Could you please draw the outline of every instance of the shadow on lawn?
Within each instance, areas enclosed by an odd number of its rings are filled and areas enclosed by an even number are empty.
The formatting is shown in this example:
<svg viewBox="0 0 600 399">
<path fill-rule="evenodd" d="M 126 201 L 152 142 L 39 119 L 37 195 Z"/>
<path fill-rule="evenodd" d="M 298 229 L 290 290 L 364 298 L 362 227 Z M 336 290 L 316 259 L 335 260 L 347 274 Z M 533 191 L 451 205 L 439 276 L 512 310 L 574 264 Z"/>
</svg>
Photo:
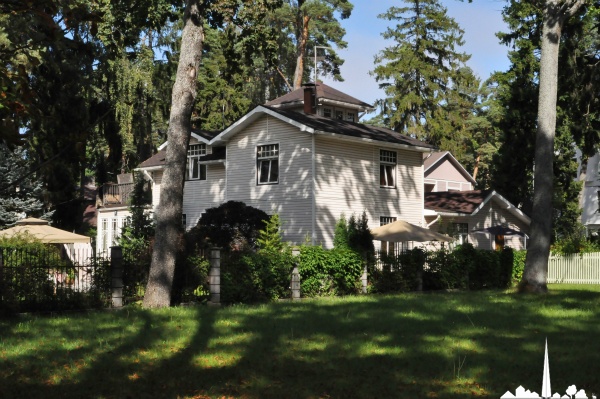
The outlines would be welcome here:
<svg viewBox="0 0 600 399">
<path fill-rule="evenodd" d="M 598 301 L 599 293 L 577 292 L 546 296 L 517 296 L 499 293 L 469 295 L 469 293 L 373 297 L 346 301 L 311 301 L 218 309 L 201 307 L 189 310 L 188 317 L 198 322 L 189 332 L 189 342 L 180 350 L 174 349 L 170 356 L 155 360 L 143 358 L 145 349 L 169 344 L 178 330 L 177 323 L 185 323 L 168 312 L 134 311 L 131 322 L 140 326 L 136 334 L 113 335 L 110 349 L 89 347 L 75 349 L 71 354 L 72 359 L 91 358 L 76 379 L 52 384 L 36 380 L 0 381 L 1 385 L 14 383 L 6 392 L 13 397 L 76 398 L 168 398 L 191 397 L 298 398 L 350 398 L 497 397 L 519 385 L 540 392 L 544 341 L 548 336 L 553 388 L 562 394 L 573 383 L 589 392 L 600 389 L 600 370 L 595 342 L 589 340 L 599 332 Z M 65 354 L 44 352 L 43 357 L 49 361 Z M 110 315 L 119 318 L 126 317 L 125 311 Z M 570 312 L 581 312 L 582 316 L 574 319 Z M 77 331 L 69 331 L 70 339 L 76 339 Z"/>
</svg>

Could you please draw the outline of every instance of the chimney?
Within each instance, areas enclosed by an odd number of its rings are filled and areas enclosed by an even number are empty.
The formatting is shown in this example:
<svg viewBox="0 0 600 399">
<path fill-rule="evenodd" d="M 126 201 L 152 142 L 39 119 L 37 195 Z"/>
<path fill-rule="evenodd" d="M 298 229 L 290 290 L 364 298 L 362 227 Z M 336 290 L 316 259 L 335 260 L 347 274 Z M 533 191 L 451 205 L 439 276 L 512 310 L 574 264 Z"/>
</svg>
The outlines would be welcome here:
<svg viewBox="0 0 600 399">
<path fill-rule="evenodd" d="M 312 84 L 307 84 L 303 86 L 304 88 L 304 114 L 316 114 L 316 86 Z"/>
</svg>

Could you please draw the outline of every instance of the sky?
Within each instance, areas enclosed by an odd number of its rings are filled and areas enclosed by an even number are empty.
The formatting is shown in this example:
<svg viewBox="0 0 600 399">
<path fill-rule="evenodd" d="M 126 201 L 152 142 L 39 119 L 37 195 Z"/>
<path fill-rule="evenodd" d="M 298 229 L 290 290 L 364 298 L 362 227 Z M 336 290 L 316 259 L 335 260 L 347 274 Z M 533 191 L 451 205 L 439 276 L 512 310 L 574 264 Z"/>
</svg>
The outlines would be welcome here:
<svg viewBox="0 0 600 399">
<path fill-rule="evenodd" d="M 346 49 L 336 50 L 345 63 L 341 66 L 341 72 L 344 82 L 336 82 L 331 79 L 321 79 L 327 84 L 362 101 L 372 104 L 377 100 L 384 97 L 384 93 L 378 88 L 378 84 L 368 72 L 374 69 L 374 56 L 393 42 L 382 39 L 382 34 L 392 22 L 376 18 L 393 6 L 404 6 L 400 0 L 351 0 L 354 6 L 350 19 L 340 21 L 346 30 L 345 40 L 349 43 Z M 453 18 L 465 32 L 463 38 L 465 43 L 461 50 L 472 57 L 467 63 L 480 79 L 485 80 L 495 71 L 506 71 L 510 65 L 507 56 L 508 47 L 499 44 L 495 33 L 502 31 L 507 32 L 506 24 L 502 21 L 501 10 L 507 1 L 501 0 L 474 0 L 471 4 L 467 1 L 449 0 L 442 0 L 442 4 L 447 8 L 449 16 Z"/>
</svg>

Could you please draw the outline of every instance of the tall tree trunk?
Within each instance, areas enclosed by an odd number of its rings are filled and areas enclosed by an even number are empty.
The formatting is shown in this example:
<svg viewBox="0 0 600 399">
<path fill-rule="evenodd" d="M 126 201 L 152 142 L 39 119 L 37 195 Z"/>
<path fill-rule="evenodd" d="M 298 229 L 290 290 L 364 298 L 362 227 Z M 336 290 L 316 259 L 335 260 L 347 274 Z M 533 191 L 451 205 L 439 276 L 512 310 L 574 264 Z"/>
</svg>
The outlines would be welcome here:
<svg viewBox="0 0 600 399">
<path fill-rule="evenodd" d="M 184 180 L 191 123 L 191 117 L 196 95 L 196 77 L 200 62 L 204 37 L 203 24 L 203 17 L 200 12 L 199 0 L 187 0 L 184 19 L 179 62 L 173 91 L 168 133 L 168 145 L 166 151 L 166 158 L 161 187 L 159 204 L 156 213 L 156 234 L 148 282 L 143 302 L 143 307 L 170 307 L 176 257 L 182 234 L 181 222 Z"/>
<path fill-rule="evenodd" d="M 553 165 L 554 142 L 556 125 L 557 82 L 559 48 L 563 22 L 579 9 L 585 0 L 572 0 L 566 1 L 550 0 L 546 2 L 542 32 L 539 84 L 538 124 L 536 135 L 533 207 L 530 234 L 530 244 L 527 252 L 525 268 L 522 279 L 519 285 L 519 292 L 547 292 L 547 285 L 548 263 L 552 230 Z"/>
<path fill-rule="evenodd" d="M 299 13 L 301 13 L 300 17 L 301 23 L 301 28 L 299 32 L 299 36 L 297 39 L 298 46 L 297 51 L 297 59 L 295 72 L 294 77 L 294 90 L 298 89 L 302 86 L 302 82 L 304 69 L 304 60 L 306 53 L 306 47 L 308 42 L 308 38 L 309 30 L 308 28 L 310 20 L 310 16 L 306 15 L 300 10 Z"/>
</svg>

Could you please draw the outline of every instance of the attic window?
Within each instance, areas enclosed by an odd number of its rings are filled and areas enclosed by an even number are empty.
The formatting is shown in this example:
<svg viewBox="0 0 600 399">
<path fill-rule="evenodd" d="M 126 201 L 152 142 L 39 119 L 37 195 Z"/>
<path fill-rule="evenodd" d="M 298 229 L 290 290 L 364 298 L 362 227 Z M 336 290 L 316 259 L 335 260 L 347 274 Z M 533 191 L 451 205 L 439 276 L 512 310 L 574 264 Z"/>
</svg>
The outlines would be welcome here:
<svg viewBox="0 0 600 399">
<path fill-rule="evenodd" d="M 341 120 L 345 119 L 343 117 L 343 113 L 344 115 L 343 111 L 339 110 L 337 110 L 336 109 L 335 114 L 336 119 Z"/>
<path fill-rule="evenodd" d="M 356 113 L 348 112 L 346 116 L 346 120 L 352 122 L 356 121 L 355 120 L 355 114 Z"/>
<path fill-rule="evenodd" d="M 323 108 L 323 116 L 327 118 L 331 118 L 332 116 L 332 109 L 330 108 Z"/>
<path fill-rule="evenodd" d="M 395 173 L 397 161 L 397 153 L 394 151 L 380 150 L 380 187 L 395 188 Z"/>
<path fill-rule="evenodd" d="M 187 171 L 186 176 L 187 180 L 206 180 L 206 165 L 200 164 L 200 158 L 206 154 L 206 144 L 192 144 L 188 146 L 187 157 L 188 161 L 187 166 Z"/>
</svg>

